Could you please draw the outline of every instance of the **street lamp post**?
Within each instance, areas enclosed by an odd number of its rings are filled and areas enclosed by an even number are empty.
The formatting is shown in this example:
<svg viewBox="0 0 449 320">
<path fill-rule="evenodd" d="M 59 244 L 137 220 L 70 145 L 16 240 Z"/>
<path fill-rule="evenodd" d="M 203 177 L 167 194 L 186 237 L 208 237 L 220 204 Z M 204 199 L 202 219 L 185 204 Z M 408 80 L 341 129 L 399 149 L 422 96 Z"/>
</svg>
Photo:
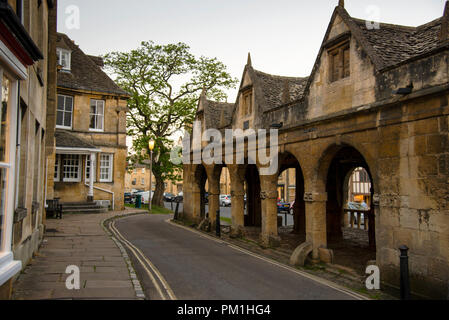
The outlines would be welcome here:
<svg viewBox="0 0 449 320">
<path fill-rule="evenodd" d="M 150 162 L 150 176 L 149 199 L 149 211 L 151 214 L 152 210 L 152 172 L 153 156 L 153 152 L 155 144 L 154 140 L 150 140 L 149 142 L 150 156 L 151 157 Z"/>
</svg>

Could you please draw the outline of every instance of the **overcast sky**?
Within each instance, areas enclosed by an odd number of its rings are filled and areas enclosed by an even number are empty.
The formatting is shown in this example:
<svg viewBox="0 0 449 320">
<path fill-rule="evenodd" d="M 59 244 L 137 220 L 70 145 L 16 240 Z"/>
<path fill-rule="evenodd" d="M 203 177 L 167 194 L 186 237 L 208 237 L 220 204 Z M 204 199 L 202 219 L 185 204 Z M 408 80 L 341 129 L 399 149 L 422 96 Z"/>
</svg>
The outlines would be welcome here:
<svg viewBox="0 0 449 320">
<path fill-rule="evenodd" d="M 58 31 L 68 34 L 81 48 L 87 54 L 100 55 L 112 51 L 126 51 L 138 47 L 141 41 L 152 40 L 158 43 L 186 42 L 195 54 L 216 57 L 227 65 L 232 75 L 240 79 L 247 57 L 247 53 L 251 52 L 253 66 L 257 69 L 268 73 L 287 76 L 309 76 L 334 8 L 339 0 L 126 0 L 59 0 L 59 12 Z M 351 16 L 370 20 L 377 15 L 384 22 L 415 26 L 426 23 L 442 16 L 445 0 L 346 0 L 346 8 Z M 79 29 L 67 28 L 67 22 L 73 26 L 73 22 L 65 12 L 73 5 L 79 8 L 80 18 Z M 236 89 L 229 93 L 229 102 L 235 101 Z"/>
</svg>

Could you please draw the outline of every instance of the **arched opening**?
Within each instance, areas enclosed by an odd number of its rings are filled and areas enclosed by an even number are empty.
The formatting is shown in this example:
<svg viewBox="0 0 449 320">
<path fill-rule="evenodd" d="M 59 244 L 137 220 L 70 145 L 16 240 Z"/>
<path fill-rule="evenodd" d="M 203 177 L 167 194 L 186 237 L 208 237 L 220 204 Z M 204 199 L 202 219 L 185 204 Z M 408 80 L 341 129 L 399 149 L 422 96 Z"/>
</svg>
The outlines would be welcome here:
<svg viewBox="0 0 449 320">
<path fill-rule="evenodd" d="M 246 194 L 245 199 L 245 227 L 256 227 L 260 228 L 262 224 L 261 205 L 261 199 L 260 195 L 261 193 L 260 178 L 258 169 L 256 165 L 251 164 L 246 167 L 245 176 L 245 190 Z"/>
<path fill-rule="evenodd" d="M 200 212 L 200 218 L 203 219 L 206 217 L 206 205 L 208 200 L 207 197 L 207 192 L 208 188 L 207 183 L 207 173 L 205 167 L 202 165 L 198 165 L 198 166 L 195 171 L 195 181 L 197 184 L 198 189 L 199 187 L 199 200 L 200 204 L 199 208 Z"/>
<path fill-rule="evenodd" d="M 278 195 L 278 231 L 283 243 L 288 245 L 293 249 L 295 248 L 306 240 L 306 229 L 304 191 L 304 178 L 302 170 L 298 160 L 290 153 L 286 152 L 279 156 L 279 164 Z"/>
<path fill-rule="evenodd" d="M 340 265 L 347 266 L 357 271 L 364 274 L 367 261 L 376 260 L 375 235 L 375 226 L 374 209 L 371 202 L 374 191 L 372 177 L 367 163 L 362 154 L 352 147 L 346 146 L 338 151 L 333 158 L 328 171 L 326 183 L 326 190 L 328 198 L 326 206 L 326 225 L 328 244 L 328 248 L 334 250 L 334 263 Z"/>
<path fill-rule="evenodd" d="M 220 183 L 219 206 L 220 210 L 221 224 L 228 226 L 232 224 L 232 214 L 231 212 L 232 208 L 231 185 L 230 175 L 229 170 L 226 165 L 223 165 L 220 176 Z"/>
</svg>

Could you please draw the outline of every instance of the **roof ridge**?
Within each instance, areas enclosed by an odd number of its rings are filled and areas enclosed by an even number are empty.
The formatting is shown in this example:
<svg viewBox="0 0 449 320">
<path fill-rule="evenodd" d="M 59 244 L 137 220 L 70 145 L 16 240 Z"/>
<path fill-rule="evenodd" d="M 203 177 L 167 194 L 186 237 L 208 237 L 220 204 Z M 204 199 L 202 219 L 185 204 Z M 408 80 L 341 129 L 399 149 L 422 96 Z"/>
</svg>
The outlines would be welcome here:
<svg viewBox="0 0 449 320">
<path fill-rule="evenodd" d="M 274 78 L 289 79 L 295 80 L 294 79 L 300 80 L 304 80 L 310 77 L 310 74 L 309 76 L 301 77 L 295 77 L 287 76 L 275 75 L 271 74 L 258 70 L 254 69 L 254 72 L 263 74 L 264 75 L 270 76 Z"/>
<path fill-rule="evenodd" d="M 418 27 L 402 25 L 390 23 L 380 22 L 381 21 L 376 21 L 374 22 L 379 23 L 379 26 L 382 27 L 388 27 L 398 29 L 403 29 L 407 31 L 416 31 L 416 30 Z M 369 20 L 357 18 L 350 16 L 352 20 L 353 20 L 358 23 L 364 24 Z"/>
</svg>

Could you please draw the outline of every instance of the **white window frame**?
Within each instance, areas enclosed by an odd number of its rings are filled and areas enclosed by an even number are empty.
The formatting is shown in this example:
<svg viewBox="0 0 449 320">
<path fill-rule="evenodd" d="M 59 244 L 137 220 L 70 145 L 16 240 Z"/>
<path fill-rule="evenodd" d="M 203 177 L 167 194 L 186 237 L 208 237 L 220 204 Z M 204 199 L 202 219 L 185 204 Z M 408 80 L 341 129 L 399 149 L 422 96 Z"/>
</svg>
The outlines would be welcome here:
<svg viewBox="0 0 449 320">
<path fill-rule="evenodd" d="M 99 160 L 100 162 L 100 182 L 103 182 L 108 183 L 113 182 L 113 170 L 114 158 L 114 154 L 100 154 Z M 104 167 L 103 164 L 103 158 L 104 156 L 108 156 L 109 158 L 108 163 L 108 167 Z M 108 177 L 107 179 L 103 179 L 102 175 L 103 173 L 103 169 L 107 169 L 106 168 L 108 169 Z"/>
<path fill-rule="evenodd" d="M 2 214 L 3 223 L 0 244 L 0 287 L 20 271 L 22 267 L 22 262 L 14 260 L 12 248 L 13 217 L 15 206 L 15 194 L 16 174 L 16 151 L 17 127 L 18 89 L 19 79 L 26 79 L 25 67 L 21 64 L 8 48 L 0 41 L 0 61 L 6 62 L 12 71 L 16 73 L 15 75 L 8 75 L 0 65 L 0 101 L 1 103 L 2 90 L 1 90 L 4 72 L 11 82 L 10 100 L 9 101 L 10 107 L 7 114 L 9 127 L 7 136 L 8 150 L 6 162 L 0 163 L 0 167 L 6 170 L 6 175 L 7 183 L 4 198 L 5 202 Z"/>
<path fill-rule="evenodd" d="M 69 71 L 71 71 L 71 51 L 65 49 L 59 48 L 57 48 L 57 51 L 58 65 L 62 66 L 62 70 Z M 67 67 L 62 64 L 62 55 L 65 54 L 66 56 Z"/>
<path fill-rule="evenodd" d="M 74 104 L 74 98 L 73 96 L 58 94 L 57 102 L 56 117 L 56 128 L 70 130 L 72 130 L 73 126 L 73 122 Z M 58 113 L 61 111 L 63 112 L 63 123 L 65 119 L 65 113 L 68 113 L 68 111 L 66 111 L 66 100 L 67 98 L 71 98 L 72 100 L 72 108 L 70 120 L 70 126 L 58 125 L 57 123 Z M 59 107 L 59 97 L 64 97 L 64 110 L 60 110 L 58 109 Z"/>
<path fill-rule="evenodd" d="M 62 178 L 63 182 L 81 182 L 81 176 L 82 174 L 81 169 L 82 163 L 81 156 L 77 154 L 67 154 L 63 156 L 62 165 Z M 73 167 L 77 169 L 78 177 L 79 178 L 66 178 L 65 175 L 65 171 L 66 167 Z M 69 158 L 71 159 L 69 160 L 74 160 L 74 156 L 78 158 L 78 164 L 76 167 L 71 165 L 66 165 L 65 162 Z"/>
<path fill-rule="evenodd" d="M 85 177 L 85 182 L 89 183 L 90 181 L 90 175 L 88 178 L 87 174 L 87 170 L 89 167 L 89 171 L 91 171 L 92 167 L 92 164 L 90 159 L 91 155 L 86 155 L 85 166 L 85 171 L 84 179 Z M 94 172 L 94 177 L 93 181 L 96 182 L 96 172 Z M 89 162 L 89 166 L 88 167 L 88 162 Z M 96 166 L 95 167 L 96 169 Z"/>
<path fill-rule="evenodd" d="M 145 178 L 142 178 L 141 181 L 141 185 L 143 185 L 144 187 L 145 183 Z"/>
<path fill-rule="evenodd" d="M 98 132 L 104 132 L 105 112 L 105 100 L 91 99 L 90 102 L 90 108 L 92 107 L 92 103 L 95 102 L 95 113 L 89 112 L 89 131 Z M 91 123 L 91 118 L 92 116 L 96 116 L 95 123 L 96 128 L 92 128 L 90 127 Z M 102 104 L 103 113 L 102 114 L 98 113 L 99 102 L 103 103 Z M 102 121 L 101 122 L 101 128 L 98 128 L 98 124 L 97 121 L 99 116 L 101 116 Z"/>
<path fill-rule="evenodd" d="M 55 169 L 54 182 L 60 182 L 61 170 L 61 158 L 59 154 L 58 153 L 55 157 Z"/>
</svg>

